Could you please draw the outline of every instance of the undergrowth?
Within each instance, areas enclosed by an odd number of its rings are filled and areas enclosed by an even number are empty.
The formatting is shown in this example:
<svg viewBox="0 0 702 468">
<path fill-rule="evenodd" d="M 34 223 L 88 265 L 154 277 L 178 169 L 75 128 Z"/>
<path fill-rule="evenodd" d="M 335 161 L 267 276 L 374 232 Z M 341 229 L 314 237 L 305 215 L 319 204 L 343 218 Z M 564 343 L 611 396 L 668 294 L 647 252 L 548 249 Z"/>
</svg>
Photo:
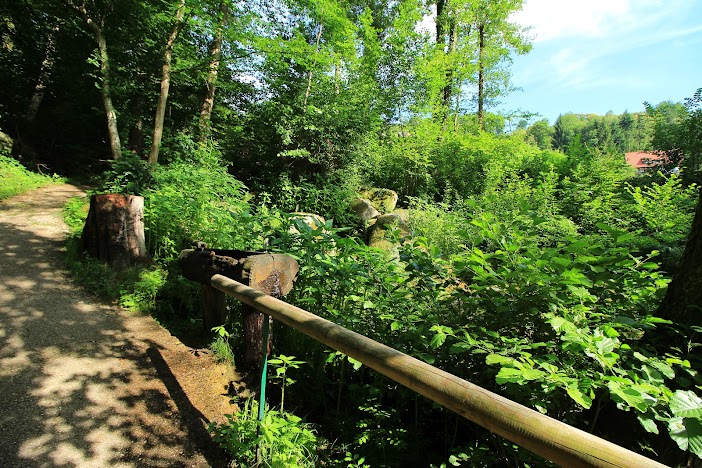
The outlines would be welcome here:
<svg viewBox="0 0 702 468">
<path fill-rule="evenodd" d="M 54 183 L 60 183 L 65 182 L 63 178 L 56 176 L 51 177 L 46 175 L 31 172 L 14 159 L 4 155 L 0 154 L 0 200 L 38 188 Z"/>
</svg>

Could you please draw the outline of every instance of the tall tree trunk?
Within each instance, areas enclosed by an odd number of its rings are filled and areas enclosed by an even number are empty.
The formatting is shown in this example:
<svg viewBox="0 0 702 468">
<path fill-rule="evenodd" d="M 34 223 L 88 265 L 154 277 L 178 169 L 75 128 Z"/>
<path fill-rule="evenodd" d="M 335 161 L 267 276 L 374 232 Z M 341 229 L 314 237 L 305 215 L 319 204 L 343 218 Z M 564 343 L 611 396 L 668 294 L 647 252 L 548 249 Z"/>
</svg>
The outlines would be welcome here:
<svg viewBox="0 0 702 468">
<path fill-rule="evenodd" d="M 39 108 L 43 100 L 47 84 L 49 80 L 53 67 L 56 44 L 55 37 L 59 29 L 59 25 L 55 25 L 48 33 L 44 50 L 44 57 L 42 61 L 38 78 L 24 118 L 30 128 L 36 117 Z"/>
<path fill-rule="evenodd" d="M 111 150 L 111 155 L 114 160 L 118 160 L 121 156 L 121 144 L 118 130 L 116 113 L 112 103 L 111 94 L 110 67 L 106 41 L 102 28 L 104 24 L 98 24 L 97 20 L 88 11 L 85 4 L 77 4 L 70 0 L 66 0 L 67 5 L 79 13 L 85 21 L 89 29 L 94 35 L 98 46 L 101 80 L 101 91 L 103 103 L 107 119 L 108 134 Z"/>
<path fill-rule="evenodd" d="M 140 115 L 134 122 L 130 129 L 128 143 L 128 147 L 130 151 L 137 155 L 141 155 L 144 148 L 144 133 L 143 128 L 144 120 Z"/>
<path fill-rule="evenodd" d="M 110 65 L 107 50 L 106 40 L 101 28 L 93 23 L 100 56 L 100 64 L 102 83 L 101 87 L 103 103 L 107 118 L 108 132 L 112 156 L 115 161 L 121 158 L 121 144 L 118 129 L 116 112 L 113 105 L 111 97 Z"/>
<path fill-rule="evenodd" d="M 317 56 L 319 52 L 320 42 L 323 29 L 323 26 L 320 22 L 316 39 L 316 47 L 315 56 L 312 67 L 310 69 L 308 75 L 308 80 L 307 87 L 303 104 L 303 107 L 306 109 L 307 104 L 311 91 L 313 69 L 316 65 L 317 61 Z"/>
<path fill-rule="evenodd" d="M 437 11 L 435 26 L 435 40 L 437 47 L 442 54 L 446 54 L 445 44 L 446 45 L 445 29 L 447 22 L 447 14 L 445 10 L 449 0 L 436 0 L 436 13 Z M 435 122 L 440 122 L 445 125 L 446 119 L 446 112 L 445 99 L 447 90 L 445 86 L 442 87 L 441 102 L 438 108 L 434 111 L 433 118 Z M 446 73 L 448 77 L 449 73 L 447 68 Z M 448 91 L 450 92 L 450 87 Z"/>
<path fill-rule="evenodd" d="M 229 8 L 228 4 L 225 0 L 220 6 L 221 15 L 210 50 L 210 61 L 208 74 L 206 84 L 206 93 L 201 107 L 199 119 L 199 142 L 204 143 L 210 135 L 210 125 L 214 102 L 218 72 L 220 64 L 224 30 L 227 24 Z"/>
<path fill-rule="evenodd" d="M 484 121 L 484 113 L 485 87 L 484 83 L 485 79 L 484 75 L 485 73 L 484 55 L 485 41 L 485 27 L 482 23 L 478 25 L 479 46 L 478 69 L 478 124 L 481 131 L 485 130 Z"/>
<path fill-rule="evenodd" d="M 183 19 L 185 7 L 185 0 L 179 0 L 179 4 L 176 13 L 175 20 L 170 32 L 166 45 L 164 53 L 164 60 L 162 68 L 162 76 L 159 99 L 157 103 L 152 144 L 148 160 L 151 167 L 157 164 L 162 139 L 165 114 L 170 85 L 171 61 L 174 42 L 183 26 Z"/>
<path fill-rule="evenodd" d="M 678 270 L 668 288 L 666 295 L 659 308 L 658 313 L 660 317 L 689 325 L 702 325 L 702 195 L 698 202 L 695 216 L 692 226 Z"/>
<path fill-rule="evenodd" d="M 453 92 L 454 74 L 454 65 L 450 63 L 445 72 L 445 84 L 442 95 L 443 115 L 443 127 L 444 131 L 447 129 Z M 449 23 L 449 41 L 447 54 L 451 59 L 455 56 L 457 47 L 458 35 L 458 29 L 456 19 L 451 19 Z"/>
</svg>

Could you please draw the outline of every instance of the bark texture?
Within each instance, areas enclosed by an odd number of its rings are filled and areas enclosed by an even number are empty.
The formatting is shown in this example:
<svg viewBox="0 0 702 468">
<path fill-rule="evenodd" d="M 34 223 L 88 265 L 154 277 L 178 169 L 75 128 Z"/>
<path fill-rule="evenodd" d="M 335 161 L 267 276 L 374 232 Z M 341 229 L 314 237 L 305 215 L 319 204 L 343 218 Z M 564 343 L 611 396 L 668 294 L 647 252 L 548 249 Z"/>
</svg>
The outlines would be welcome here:
<svg viewBox="0 0 702 468">
<path fill-rule="evenodd" d="M 669 286 L 664 299 L 659 308 L 658 315 L 664 318 L 689 325 L 702 325 L 702 197 L 697 206 L 694 220 L 678 270 Z"/>
<path fill-rule="evenodd" d="M 79 13 L 86 23 L 87 27 L 93 34 L 98 45 L 98 53 L 100 66 L 101 90 L 103 104 L 107 118 L 108 130 L 108 134 L 112 158 L 116 160 L 121 158 L 121 144 L 118 129 L 116 112 L 111 99 L 111 76 L 109 59 L 106 39 L 103 32 L 104 22 L 99 20 L 97 16 L 90 12 L 84 3 L 77 4 L 70 0 L 65 0 L 67 5 Z"/>
<path fill-rule="evenodd" d="M 53 69 L 56 45 L 56 35 L 59 30 L 59 25 L 55 25 L 48 33 L 44 50 L 44 55 L 39 74 L 29 105 L 25 114 L 25 120 L 30 127 L 35 119 L 45 94 L 46 88 L 50 78 Z"/>
<path fill-rule="evenodd" d="M 217 274 L 235 280 L 269 295 L 279 298 L 290 292 L 299 269 L 297 261 L 288 255 L 232 250 L 184 250 L 178 259 L 186 279 L 202 283 L 203 303 L 203 320 L 206 332 L 215 326 L 223 324 L 226 318 L 226 313 L 223 293 L 209 285 L 213 276 Z M 253 369 L 259 365 L 264 347 L 262 336 L 263 324 L 267 316 L 244 304 L 242 320 L 244 332 L 244 355 L 242 363 L 245 368 Z M 267 347 L 269 351 L 273 336 L 272 327 Z"/>
<path fill-rule="evenodd" d="M 152 144 L 148 160 L 150 165 L 155 166 L 157 163 L 162 139 L 166 108 L 170 86 L 171 65 L 173 48 L 176 39 L 183 26 L 183 21 L 185 6 L 185 0 L 180 0 L 176 15 L 175 20 L 168 37 L 164 53 L 164 60 L 162 68 L 162 76 L 159 99 L 157 103 Z"/>
<path fill-rule="evenodd" d="M 485 25 L 481 23 L 478 27 L 479 48 L 478 69 L 478 124 L 481 131 L 485 129 L 484 121 L 485 81 Z"/>
<path fill-rule="evenodd" d="M 142 263 L 150 263 L 151 261 L 146 249 L 144 232 L 143 217 L 144 198 L 139 196 L 112 194 L 92 195 L 90 203 L 90 209 L 82 235 L 82 242 L 83 248 L 89 255 L 100 260 L 120 267 Z"/>
<path fill-rule="evenodd" d="M 221 7 L 221 16 L 210 50 L 210 61 L 206 84 L 206 91 L 200 111 L 199 122 L 199 142 L 205 142 L 209 136 L 210 132 L 210 124 L 216 90 L 218 72 L 220 64 L 224 30 L 228 21 L 229 6 L 226 2 L 222 2 Z"/>
</svg>

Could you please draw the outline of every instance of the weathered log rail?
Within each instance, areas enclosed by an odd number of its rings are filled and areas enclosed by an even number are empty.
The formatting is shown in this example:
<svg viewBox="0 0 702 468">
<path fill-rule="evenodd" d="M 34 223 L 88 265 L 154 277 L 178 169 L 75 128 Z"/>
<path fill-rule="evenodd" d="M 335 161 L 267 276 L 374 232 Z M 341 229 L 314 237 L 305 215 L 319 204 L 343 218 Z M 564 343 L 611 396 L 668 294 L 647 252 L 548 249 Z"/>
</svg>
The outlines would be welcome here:
<svg viewBox="0 0 702 468">
<path fill-rule="evenodd" d="M 665 466 L 655 461 L 537 412 L 373 340 L 239 282 L 216 272 L 209 278 L 204 278 L 212 288 L 238 300 L 256 310 L 311 337 L 316 340 L 357 360 L 370 368 L 495 433 L 527 449 L 564 467 L 623 467 L 640 468 Z"/>
</svg>

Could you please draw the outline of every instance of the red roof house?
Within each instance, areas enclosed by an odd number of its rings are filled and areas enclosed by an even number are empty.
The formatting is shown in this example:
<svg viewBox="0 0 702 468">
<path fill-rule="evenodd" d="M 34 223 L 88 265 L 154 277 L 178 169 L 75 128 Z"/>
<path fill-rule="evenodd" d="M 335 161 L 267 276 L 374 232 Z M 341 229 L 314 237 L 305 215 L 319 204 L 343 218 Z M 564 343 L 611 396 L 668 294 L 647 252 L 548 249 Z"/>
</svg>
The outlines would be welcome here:
<svg viewBox="0 0 702 468">
<path fill-rule="evenodd" d="M 643 173 L 650 169 L 664 164 L 667 162 L 667 158 L 663 155 L 645 152 L 630 152 L 625 154 L 626 162 L 637 170 L 637 173 Z"/>
</svg>

